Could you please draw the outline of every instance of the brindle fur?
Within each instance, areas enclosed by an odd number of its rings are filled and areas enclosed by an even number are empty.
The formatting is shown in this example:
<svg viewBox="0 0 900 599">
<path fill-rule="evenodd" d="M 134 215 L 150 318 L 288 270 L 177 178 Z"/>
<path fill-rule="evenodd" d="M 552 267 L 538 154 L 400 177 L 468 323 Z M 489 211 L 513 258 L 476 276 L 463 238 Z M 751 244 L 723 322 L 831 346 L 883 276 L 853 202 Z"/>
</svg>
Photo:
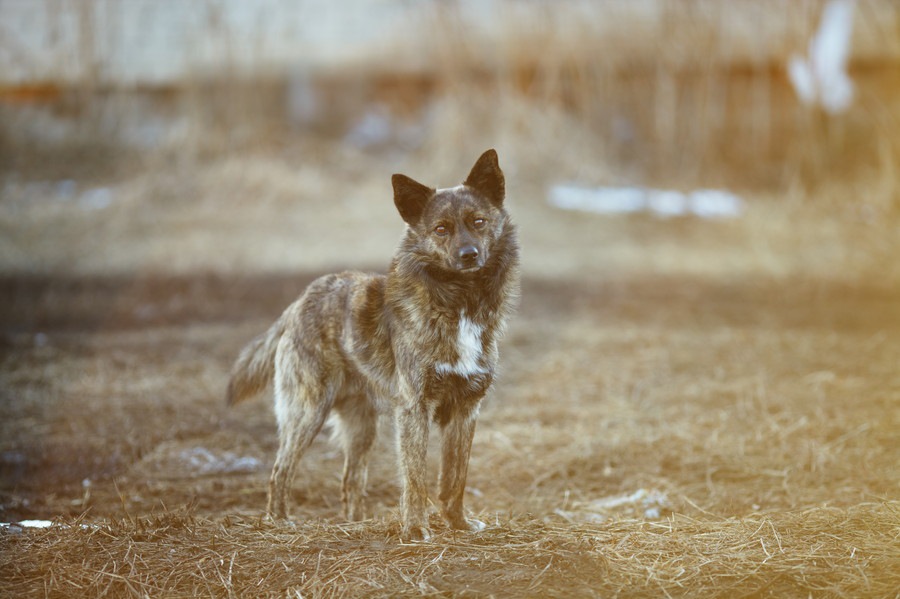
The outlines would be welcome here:
<svg viewBox="0 0 900 599">
<path fill-rule="evenodd" d="M 412 540 L 428 539 L 426 453 L 430 422 L 435 422 L 443 432 L 438 496 L 445 521 L 455 529 L 478 530 L 484 525 L 465 516 L 463 502 L 469 455 L 480 403 L 492 384 L 498 360 L 497 344 L 518 292 L 518 248 L 515 229 L 504 208 L 505 182 L 494 149 L 481 155 L 463 185 L 447 189 L 432 189 L 400 174 L 392 176 L 395 205 L 408 226 L 386 276 L 353 272 L 328 275 L 314 281 L 269 330 L 244 348 L 234 366 L 226 397 L 230 405 L 262 391 L 273 378 L 280 445 L 269 483 L 268 513 L 275 518 L 286 518 L 286 502 L 297 462 L 332 412 L 335 416 L 335 427 L 345 455 L 342 489 L 345 516 L 354 521 L 365 517 L 365 492 L 368 458 L 376 433 L 377 412 L 382 405 L 394 409 L 401 483 L 401 537 Z"/>
</svg>

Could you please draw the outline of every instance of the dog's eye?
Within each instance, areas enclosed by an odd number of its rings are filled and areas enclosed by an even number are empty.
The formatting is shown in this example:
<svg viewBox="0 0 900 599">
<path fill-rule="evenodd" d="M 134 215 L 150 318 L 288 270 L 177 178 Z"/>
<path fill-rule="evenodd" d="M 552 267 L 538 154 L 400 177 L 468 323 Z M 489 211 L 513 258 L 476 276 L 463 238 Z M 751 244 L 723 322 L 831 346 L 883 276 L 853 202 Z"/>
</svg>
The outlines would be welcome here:
<svg viewBox="0 0 900 599">
<path fill-rule="evenodd" d="M 479 229 L 484 227 L 487 221 L 483 218 L 478 218 L 474 219 L 473 224 L 475 228 Z"/>
<path fill-rule="evenodd" d="M 448 234 L 448 228 L 444 225 L 438 225 L 434 230 L 435 234 L 439 236 L 444 236 Z"/>
</svg>

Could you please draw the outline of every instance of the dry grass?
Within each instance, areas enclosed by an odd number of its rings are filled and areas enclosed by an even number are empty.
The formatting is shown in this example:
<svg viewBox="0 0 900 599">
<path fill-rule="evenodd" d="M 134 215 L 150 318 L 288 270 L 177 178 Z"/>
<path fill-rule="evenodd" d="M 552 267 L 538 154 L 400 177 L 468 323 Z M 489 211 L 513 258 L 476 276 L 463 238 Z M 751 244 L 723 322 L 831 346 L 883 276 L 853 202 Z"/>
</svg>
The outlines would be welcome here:
<svg viewBox="0 0 900 599">
<path fill-rule="evenodd" d="M 890 597 L 896 593 L 900 507 L 897 502 L 863 504 L 847 509 L 816 509 L 709 522 L 678 515 L 658 523 L 624 520 L 602 525 L 572 526 L 521 517 L 493 526 L 477 537 L 443 532 L 431 544 L 400 545 L 393 526 L 380 522 L 351 525 L 300 524 L 288 529 L 238 517 L 215 521 L 175 512 L 84 526 L 80 521 L 67 521 L 51 530 L 35 533 L 4 533 L 9 548 L 0 559 L 4 572 L 3 592 L 12 596 L 255 596 L 259 597 L 414 596 L 675 596 Z"/>
</svg>

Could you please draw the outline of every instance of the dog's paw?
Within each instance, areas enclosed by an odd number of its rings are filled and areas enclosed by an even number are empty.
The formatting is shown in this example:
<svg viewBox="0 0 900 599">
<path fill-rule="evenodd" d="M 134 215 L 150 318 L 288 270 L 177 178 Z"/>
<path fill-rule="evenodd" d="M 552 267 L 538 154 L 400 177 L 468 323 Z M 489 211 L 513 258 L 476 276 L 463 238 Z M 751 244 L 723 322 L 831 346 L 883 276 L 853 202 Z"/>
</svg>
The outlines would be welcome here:
<svg viewBox="0 0 900 599">
<path fill-rule="evenodd" d="M 266 516 L 263 520 L 267 525 L 277 528 L 297 528 L 297 523 L 291 519 L 286 517 L 278 518 L 270 516 Z"/>
<path fill-rule="evenodd" d="M 408 527 L 404 527 L 401 531 L 401 540 L 404 542 L 421 542 L 423 543 L 431 541 L 432 536 L 431 530 L 425 526 L 410 526 Z"/>
<path fill-rule="evenodd" d="M 445 514 L 445 519 L 450 527 L 453 529 L 469 532 L 478 532 L 483 531 L 486 527 L 485 523 L 473 518 L 467 518 L 463 516 L 450 516 Z"/>
<path fill-rule="evenodd" d="M 486 523 L 476 519 L 471 518 L 466 520 L 468 527 L 469 532 L 480 532 L 486 529 Z"/>
<path fill-rule="evenodd" d="M 359 522 L 367 519 L 367 511 L 362 505 L 356 505 L 345 508 L 343 513 L 345 518 L 348 522 Z"/>
<path fill-rule="evenodd" d="M 475 533 L 483 531 L 486 527 L 485 523 L 479 520 L 471 518 L 462 518 L 461 520 L 451 524 L 452 528 L 467 532 Z"/>
</svg>

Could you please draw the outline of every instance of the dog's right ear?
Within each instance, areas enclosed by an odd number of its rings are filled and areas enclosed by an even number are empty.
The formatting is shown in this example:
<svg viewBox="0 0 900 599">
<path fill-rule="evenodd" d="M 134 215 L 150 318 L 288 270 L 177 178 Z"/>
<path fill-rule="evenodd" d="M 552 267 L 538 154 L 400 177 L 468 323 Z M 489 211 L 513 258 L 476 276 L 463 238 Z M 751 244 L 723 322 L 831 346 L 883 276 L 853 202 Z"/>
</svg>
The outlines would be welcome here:
<svg viewBox="0 0 900 599">
<path fill-rule="evenodd" d="M 505 197 L 505 179 L 502 171 L 499 166 L 497 152 L 493 149 L 489 149 L 482 154 L 472 168 L 464 184 L 477 190 L 483 194 L 497 207 L 501 207 Z"/>
<path fill-rule="evenodd" d="M 415 225 L 419 220 L 427 203 L 435 193 L 435 189 L 426 186 L 402 174 L 393 174 L 392 179 L 395 205 L 404 221 L 410 225 Z"/>
</svg>

